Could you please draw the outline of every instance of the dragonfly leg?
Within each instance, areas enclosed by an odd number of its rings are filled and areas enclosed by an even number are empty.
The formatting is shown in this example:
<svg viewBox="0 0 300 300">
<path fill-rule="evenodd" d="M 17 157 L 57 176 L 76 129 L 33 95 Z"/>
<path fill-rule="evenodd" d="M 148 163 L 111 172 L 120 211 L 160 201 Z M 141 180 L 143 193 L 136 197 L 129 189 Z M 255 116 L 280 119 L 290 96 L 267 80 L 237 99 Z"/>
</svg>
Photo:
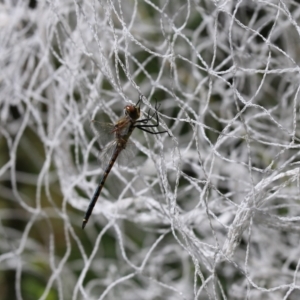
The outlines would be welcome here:
<svg viewBox="0 0 300 300">
<path fill-rule="evenodd" d="M 134 125 L 134 127 L 149 133 L 152 134 L 157 134 L 168 133 L 170 137 L 170 135 L 167 130 L 157 132 L 153 132 L 152 130 L 145 128 L 155 128 L 159 127 L 160 123 L 159 124 L 158 110 L 160 106 L 156 101 L 154 113 L 150 115 L 150 109 L 148 110 L 147 117 L 144 119 L 135 121 L 135 124 L 138 123 L 137 125 Z M 154 118 L 155 116 L 156 122 L 155 124 L 146 124 Z"/>
<path fill-rule="evenodd" d="M 134 123 L 142 123 L 146 124 L 151 120 L 153 119 L 154 115 L 158 114 L 157 113 L 156 110 L 150 117 L 150 109 L 149 109 L 147 114 L 147 118 L 139 120 L 138 120 Z"/>
<path fill-rule="evenodd" d="M 160 125 L 158 115 L 156 110 L 155 113 L 150 117 L 152 118 L 148 118 L 140 121 L 144 121 L 144 122 L 142 122 L 146 124 L 140 125 L 135 126 L 141 129 L 141 127 L 145 128 L 150 127 L 158 127 Z M 155 114 L 156 118 L 156 124 L 147 124 L 148 120 L 149 122 L 154 116 Z M 147 119 L 147 122 L 145 122 L 146 121 Z"/>
<path fill-rule="evenodd" d="M 151 134 L 157 134 L 168 133 L 168 131 L 164 130 L 166 131 L 154 132 L 150 130 L 144 129 L 146 128 L 140 127 L 139 125 L 135 127 L 138 128 L 143 131 L 147 132 Z"/>
<path fill-rule="evenodd" d="M 139 96 L 139 99 L 135 106 L 141 105 L 140 104 L 141 101 L 142 103 L 142 99 L 143 95 L 141 93 Z"/>
<path fill-rule="evenodd" d="M 167 132 L 169 131 L 163 130 L 165 131 L 154 132 L 148 129 L 145 128 L 156 128 L 160 126 L 158 125 L 160 125 L 158 116 L 157 112 L 155 113 L 156 117 L 156 124 L 147 124 L 135 125 L 136 128 L 138 128 L 143 131 L 147 132 L 151 134 L 157 134 L 168 133 L 169 135 L 169 136 L 171 135 Z"/>
</svg>

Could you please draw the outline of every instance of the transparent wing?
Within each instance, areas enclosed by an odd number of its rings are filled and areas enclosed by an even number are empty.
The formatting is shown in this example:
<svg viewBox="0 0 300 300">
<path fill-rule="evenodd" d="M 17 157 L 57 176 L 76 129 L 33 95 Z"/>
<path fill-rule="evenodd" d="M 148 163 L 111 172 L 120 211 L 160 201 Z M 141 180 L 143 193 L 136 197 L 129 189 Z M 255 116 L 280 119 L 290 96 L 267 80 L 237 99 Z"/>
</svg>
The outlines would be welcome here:
<svg viewBox="0 0 300 300">
<path fill-rule="evenodd" d="M 91 120 L 91 123 L 90 123 L 93 133 L 98 137 L 97 140 L 99 144 L 101 149 L 110 142 L 114 139 L 115 135 L 114 133 L 115 125 L 111 123 L 107 123 L 101 122 L 95 120 Z"/>
<path fill-rule="evenodd" d="M 91 127 L 95 135 L 99 137 L 98 141 L 101 148 L 109 142 L 113 140 L 115 138 L 115 134 L 116 132 L 118 136 L 122 136 L 126 135 L 130 127 L 130 122 L 128 118 L 124 117 L 120 119 L 119 119 L 117 123 L 115 124 L 109 123 L 105 123 L 94 120 L 91 121 Z"/>
<path fill-rule="evenodd" d="M 116 141 L 112 141 L 106 145 L 99 154 L 98 159 L 100 163 L 101 168 L 104 169 L 105 169 L 108 164 L 112 158 L 112 157 L 117 145 L 117 143 Z"/>
<path fill-rule="evenodd" d="M 117 165 L 122 166 L 126 166 L 131 164 L 134 160 L 134 158 L 137 152 L 137 148 L 135 144 L 133 142 L 129 141 L 126 144 L 126 145 L 125 149 L 121 150 L 118 156 L 116 161 Z M 106 145 L 100 153 L 99 157 L 100 165 L 102 169 L 105 169 L 108 164 L 112 158 L 113 155 L 117 147 L 117 141 L 112 141 Z"/>
<path fill-rule="evenodd" d="M 134 164 L 136 155 L 138 151 L 136 150 L 138 150 L 136 146 L 133 142 L 129 140 L 126 145 L 126 148 L 122 150 L 120 154 L 119 155 L 117 162 L 119 166 L 130 166 Z"/>
</svg>

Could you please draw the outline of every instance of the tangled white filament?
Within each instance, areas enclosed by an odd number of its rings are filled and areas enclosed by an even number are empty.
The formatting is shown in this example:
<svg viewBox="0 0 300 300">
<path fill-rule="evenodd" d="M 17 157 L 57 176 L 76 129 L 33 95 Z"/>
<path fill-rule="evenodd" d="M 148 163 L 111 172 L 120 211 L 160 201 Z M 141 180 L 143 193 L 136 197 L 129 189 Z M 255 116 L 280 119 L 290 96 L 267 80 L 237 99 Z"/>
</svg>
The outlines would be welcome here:
<svg viewBox="0 0 300 300">
<path fill-rule="evenodd" d="M 4 1 L 0 8 L 0 149 L 0 197 L 1 201 L 0 288 L 3 299 L 290 299 L 299 299 L 299 162 L 299 119 L 300 5 L 295 1 L 150 1 L 74 1 Z M 84 212 L 103 171 L 99 166 L 97 136 L 90 130 L 89 121 L 114 122 L 122 115 L 124 105 L 137 102 L 139 93 L 144 94 L 143 103 L 144 114 L 153 109 L 156 101 L 161 104 L 159 114 L 162 128 L 170 130 L 173 136 L 151 136 L 136 130 L 130 138 L 138 150 L 132 164 L 124 168 L 113 167 L 85 232 L 80 229 Z"/>
</svg>

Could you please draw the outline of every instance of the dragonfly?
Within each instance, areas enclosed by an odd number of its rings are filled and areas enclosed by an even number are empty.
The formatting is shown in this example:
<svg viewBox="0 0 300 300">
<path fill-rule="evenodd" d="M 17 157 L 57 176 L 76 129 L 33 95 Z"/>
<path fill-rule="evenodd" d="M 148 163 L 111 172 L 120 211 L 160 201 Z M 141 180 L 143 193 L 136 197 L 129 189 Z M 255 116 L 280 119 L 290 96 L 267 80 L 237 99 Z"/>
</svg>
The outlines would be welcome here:
<svg viewBox="0 0 300 300">
<path fill-rule="evenodd" d="M 104 170 L 101 180 L 96 189 L 90 202 L 84 217 L 82 224 L 82 229 L 84 229 L 91 215 L 95 205 L 99 197 L 104 185 L 107 178 L 114 164 L 122 151 L 124 151 L 127 145 L 128 145 L 128 141 L 134 129 L 137 128 L 145 132 L 155 135 L 159 134 L 168 133 L 168 130 L 158 131 L 151 131 L 155 128 L 160 126 L 158 114 L 159 105 L 155 104 L 154 114 L 150 114 L 150 109 L 148 112 L 147 117 L 143 119 L 139 119 L 141 115 L 140 109 L 140 105 L 142 101 L 142 97 L 140 95 L 138 102 L 134 105 L 127 105 L 124 107 L 125 115 L 119 119 L 116 123 L 112 124 L 109 134 L 114 135 L 114 139 L 108 144 L 104 147 L 101 157 L 105 157 L 105 154 L 109 151 L 111 151 L 111 156 Z M 149 124 L 149 122 L 154 119 L 155 120 L 155 124 Z"/>
</svg>

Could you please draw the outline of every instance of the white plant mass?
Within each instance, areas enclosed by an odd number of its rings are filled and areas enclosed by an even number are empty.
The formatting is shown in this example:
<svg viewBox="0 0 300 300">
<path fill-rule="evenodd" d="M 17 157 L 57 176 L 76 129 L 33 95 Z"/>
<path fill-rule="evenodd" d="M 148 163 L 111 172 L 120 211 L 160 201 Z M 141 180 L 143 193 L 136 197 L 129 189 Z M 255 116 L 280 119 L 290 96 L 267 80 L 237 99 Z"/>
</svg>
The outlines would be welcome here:
<svg viewBox="0 0 300 300">
<path fill-rule="evenodd" d="M 1 299 L 120 299 L 124 300 L 225 299 L 299 299 L 300 167 L 299 93 L 300 85 L 300 6 L 297 1 L 200 0 L 188 1 L 113 1 L 37 1 L 7 0 L 0 4 L 0 279 Z M 84 214 L 104 171 L 108 158 L 100 153 L 113 136 L 112 132 L 95 132 L 91 120 L 114 124 L 124 113 L 124 107 L 136 104 L 141 94 L 141 119 L 150 116 L 158 105 L 159 130 L 170 134 L 154 135 L 138 130 L 133 131 L 127 146 L 130 154 L 111 170 L 85 230 L 81 229 Z M 155 122 L 155 116 L 148 124 Z"/>
</svg>

